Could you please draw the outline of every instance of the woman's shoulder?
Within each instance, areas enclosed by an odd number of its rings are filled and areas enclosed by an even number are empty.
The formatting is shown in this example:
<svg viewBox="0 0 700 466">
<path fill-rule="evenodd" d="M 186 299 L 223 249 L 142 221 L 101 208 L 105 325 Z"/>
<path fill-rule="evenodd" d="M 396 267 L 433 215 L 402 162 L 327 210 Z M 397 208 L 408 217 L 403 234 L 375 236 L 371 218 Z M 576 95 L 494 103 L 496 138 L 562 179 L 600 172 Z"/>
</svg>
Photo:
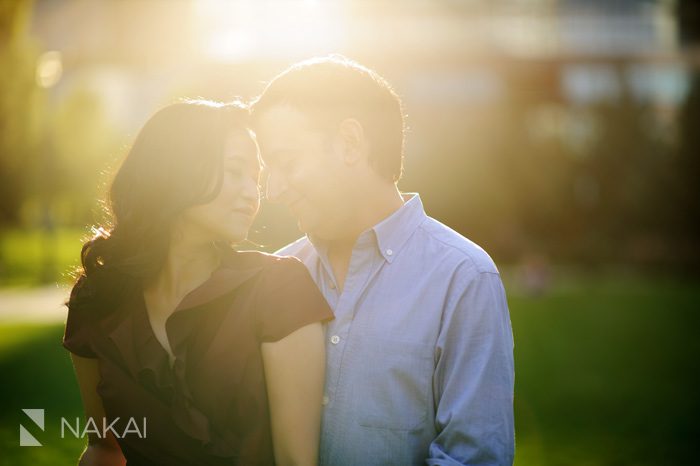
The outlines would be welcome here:
<svg viewBox="0 0 700 466">
<path fill-rule="evenodd" d="M 284 256 L 251 250 L 252 251 L 227 251 L 223 259 L 222 267 L 215 277 L 215 282 L 221 282 L 221 286 L 230 289 L 237 286 L 236 283 L 248 282 L 254 284 L 253 290 L 259 295 L 278 295 L 283 288 L 296 288 L 300 292 L 315 286 L 308 271 L 303 263 L 297 258 L 290 256 Z"/>
<path fill-rule="evenodd" d="M 278 295 L 283 289 L 287 289 L 287 293 L 293 290 L 297 293 L 307 292 L 311 289 L 316 291 L 316 287 L 306 266 L 296 257 L 269 253 L 258 251 L 236 251 L 232 259 L 238 269 L 258 269 L 257 291 L 263 294 L 268 293 Z"/>
<path fill-rule="evenodd" d="M 333 314 L 305 265 L 295 257 L 256 252 L 252 252 L 251 259 L 259 261 L 264 266 L 256 287 L 257 292 L 256 307 L 258 323 L 258 336 L 262 342 L 272 342 L 277 341 L 299 328 L 312 323 L 326 321 L 333 318 Z"/>
<path fill-rule="evenodd" d="M 265 273 L 298 273 L 307 269 L 298 258 L 291 256 L 281 255 L 252 250 L 250 251 L 237 251 L 233 253 L 233 262 L 244 266 L 261 267 Z"/>
</svg>

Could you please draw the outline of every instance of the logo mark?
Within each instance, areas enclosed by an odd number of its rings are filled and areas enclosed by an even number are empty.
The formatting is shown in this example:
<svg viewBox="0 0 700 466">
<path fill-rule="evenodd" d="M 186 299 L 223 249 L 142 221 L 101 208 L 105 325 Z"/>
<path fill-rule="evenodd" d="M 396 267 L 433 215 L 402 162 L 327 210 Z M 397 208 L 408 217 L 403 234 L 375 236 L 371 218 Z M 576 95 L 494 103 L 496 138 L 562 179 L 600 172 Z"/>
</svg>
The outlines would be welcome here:
<svg viewBox="0 0 700 466">
<path fill-rule="evenodd" d="M 19 426 L 20 446 L 43 446 L 21 423 Z M 44 421 L 44 409 L 21 409 L 43 432 L 45 428 Z"/>
</svg>

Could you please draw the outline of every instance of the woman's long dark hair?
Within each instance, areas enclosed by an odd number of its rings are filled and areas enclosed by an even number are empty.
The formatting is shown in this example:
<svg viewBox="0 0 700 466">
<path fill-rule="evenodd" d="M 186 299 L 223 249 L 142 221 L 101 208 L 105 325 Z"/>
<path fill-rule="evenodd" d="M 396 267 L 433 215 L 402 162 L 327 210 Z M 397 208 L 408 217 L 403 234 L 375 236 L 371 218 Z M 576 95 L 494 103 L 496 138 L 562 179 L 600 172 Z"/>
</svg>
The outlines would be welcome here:
<svg viewBox="0 0 700 466">
<path fill-rule="evenodd" d="M 240 103 L 222 104 L 205 101 L 188 101 L 170 105 L 158 111 L 145 124 L 113 179 L 105 205 L 108 222 L 106 227 L 95 228 L 95 236 L 84 243 L 81 254 L 82 270 L 67 305 L 99 303 L 99 311 L 107 312 L 120 302 L 127 292 L 153 278 L 163 267 L 169 248 L 172 229 L 178 217 L 186 208 L 211 201 L 219 192 L 223 174 L 223 154 L 226 137 L 233 128 L 246 128 L 249 110 Z"/>
</svg>

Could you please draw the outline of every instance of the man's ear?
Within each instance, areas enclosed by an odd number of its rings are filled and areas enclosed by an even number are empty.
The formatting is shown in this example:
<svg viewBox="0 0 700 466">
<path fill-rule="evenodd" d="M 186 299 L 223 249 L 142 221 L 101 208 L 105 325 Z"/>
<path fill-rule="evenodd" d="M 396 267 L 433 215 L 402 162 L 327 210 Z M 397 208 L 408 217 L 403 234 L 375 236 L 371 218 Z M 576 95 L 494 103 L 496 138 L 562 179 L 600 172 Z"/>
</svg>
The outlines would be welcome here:
<svg viewBox="0 0 700 466">
<path fill-rule="evenodd" d="M 350 165 L 354 165 L 360 161 L 366 155 L 366 141 L 363 127 L 360 122 L 353 118 L 347 118 L 340 122 L 338 129 L 338 138 L 339 148 L 345 162 Z"/>
</svg>

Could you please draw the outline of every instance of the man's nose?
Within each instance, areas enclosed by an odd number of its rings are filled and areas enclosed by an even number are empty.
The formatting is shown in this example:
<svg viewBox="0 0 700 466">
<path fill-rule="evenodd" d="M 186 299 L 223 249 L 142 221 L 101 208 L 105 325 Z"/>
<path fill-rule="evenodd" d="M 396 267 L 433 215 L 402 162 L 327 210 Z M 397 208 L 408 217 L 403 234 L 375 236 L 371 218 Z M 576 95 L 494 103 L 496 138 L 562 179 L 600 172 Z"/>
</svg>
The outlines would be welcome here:
<svg viewBox="0 0 700 466">
<path fill-rule="evenodd" d="M 280 200 L 287 188 L 287 184 L 286 180 L 284 176 L 278 172 L 273 170 L 269 172 L 267 179 L 266 188 L 266 198 L 272 202 L 280 202 Z"/>
</svg>

